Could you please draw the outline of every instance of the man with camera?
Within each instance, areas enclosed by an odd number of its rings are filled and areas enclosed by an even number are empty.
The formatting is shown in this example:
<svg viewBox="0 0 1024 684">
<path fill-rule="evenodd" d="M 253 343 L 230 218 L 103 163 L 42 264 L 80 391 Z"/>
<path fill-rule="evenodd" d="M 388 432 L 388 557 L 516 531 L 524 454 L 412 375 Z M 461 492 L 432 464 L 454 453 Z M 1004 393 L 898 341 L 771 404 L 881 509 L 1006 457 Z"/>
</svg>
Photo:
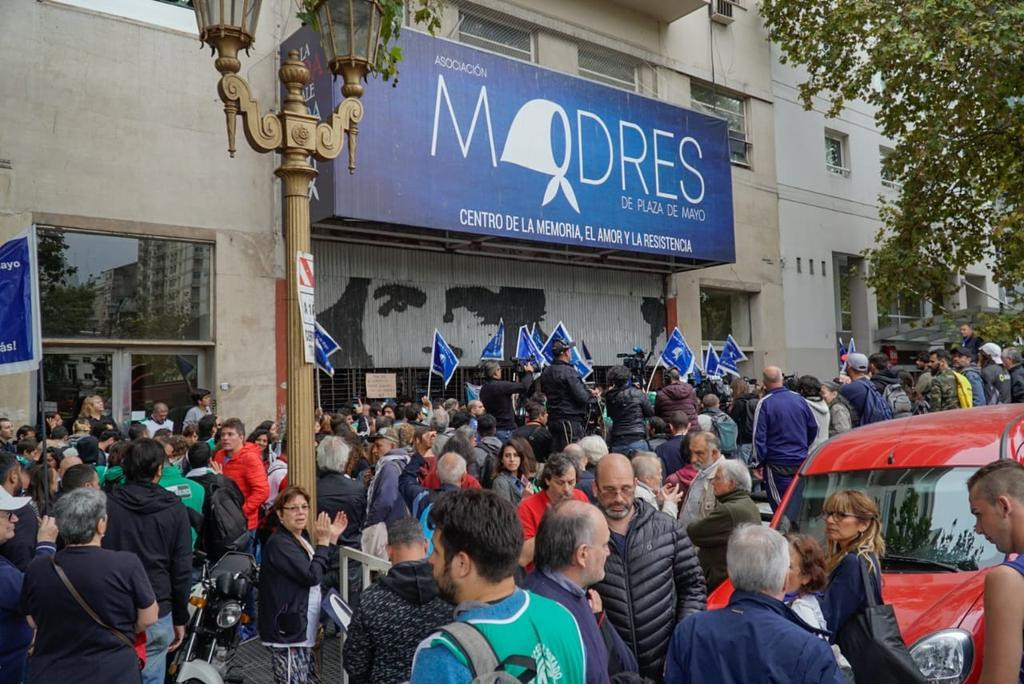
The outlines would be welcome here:
<svg viewBox="0 0 1024 684">
<path fill-rule="evenodd" d="M 479 395 L 486 413 L 494 417 L 497 424 L 496 436 L 504 443 L 512 434 L 517 427 L 514 412 L 512 399 L 513 395 L 527 393 L 533 382 L 533 366 L 528 363 L 523 365 L 523 374 L 518 382 L 507 381 L 501 380 L 501 368 L 499 363 L 495 361 L 488 361 L 483 364 L 485 379 Z"/>
<path fill-rule="evenodd" d="M 541 390 L 546 397 L 549 417 L 548 428 L 552 435 L 552 453 L 561 452 L 566 445 L 576 441 L 584 435 L 584 425 L 588 404 L 592 396 L 597 396 L 598 390 L 588 390 L 576 369 L 570 362 L 570 350 L 576 344 L 559 339 L 552 342 L 553 363 L 541 373 L 540 382 Z"/>
</svg>

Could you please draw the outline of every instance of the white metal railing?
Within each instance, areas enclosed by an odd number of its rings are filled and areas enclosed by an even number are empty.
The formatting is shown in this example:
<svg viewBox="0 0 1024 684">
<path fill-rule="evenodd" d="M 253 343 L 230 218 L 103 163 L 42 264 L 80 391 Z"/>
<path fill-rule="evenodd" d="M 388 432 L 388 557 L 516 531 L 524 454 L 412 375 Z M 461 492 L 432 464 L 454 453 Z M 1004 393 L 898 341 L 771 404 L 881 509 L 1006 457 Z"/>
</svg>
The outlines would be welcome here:
<svg viewBox="0 0 1024 684">
<path fill-rule="evenodd" d="M 833 174 L 845 177 L 849 177 L 850 173 L 850 168 L 826 163 L 826 170 Z"/>
<path fill-rule="evenodd" d="M 348 547 L 338 546 L 339 558 L 339 573 L 340 593 L 345 603 L 351 606 L 349 592 L 349 561 L 361 564 L 362 579 L 361 591 L 366 591 L 371 585 L 371 573 L 385 573 L 391 568 L 391 563 L 386 560 Z M 341 632 L 339 639 L 339 663 L 342 684 L 348 684 L 349 680 L 347 673 L 344 668 L 343 655 L 343 649 L 347 633 Z"/>
</svg>

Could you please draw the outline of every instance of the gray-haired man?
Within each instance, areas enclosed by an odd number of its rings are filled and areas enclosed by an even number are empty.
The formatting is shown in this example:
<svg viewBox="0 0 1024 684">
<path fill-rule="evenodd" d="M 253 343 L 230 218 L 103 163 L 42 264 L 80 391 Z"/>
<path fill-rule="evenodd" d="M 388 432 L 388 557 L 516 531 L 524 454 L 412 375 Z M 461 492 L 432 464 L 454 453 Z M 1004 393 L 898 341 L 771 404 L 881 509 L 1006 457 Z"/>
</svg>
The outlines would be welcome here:
<svg viewBox="0 0 1024 684">
<path fill-rule="evenodd" d="M 665 683 L 672 684 L 719 682 L 768 682 L 783 681 L 795 684 L 839 684 L 843 681 L 828 643 L 810 630 L 782 601 L 790 563 L 788 542 L 779 532 L 759 525 L 742 525 L 730 537 L 727 554 L 728 572 L 736 590 L 730 599 L 727 610 L 708 611 L 688 616 L 676 627 L 669 647 Z"/>
</svg>

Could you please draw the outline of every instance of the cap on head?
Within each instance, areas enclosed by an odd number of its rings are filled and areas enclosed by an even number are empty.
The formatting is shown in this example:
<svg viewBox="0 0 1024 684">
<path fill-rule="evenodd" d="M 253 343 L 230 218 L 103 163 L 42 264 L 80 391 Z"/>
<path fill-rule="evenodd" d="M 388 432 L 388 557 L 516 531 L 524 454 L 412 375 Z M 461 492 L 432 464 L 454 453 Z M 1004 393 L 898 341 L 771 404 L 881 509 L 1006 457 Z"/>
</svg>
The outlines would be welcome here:
<svg viewBox="0 0 1024 684">
<path fill-rule="evenodd" d="M 868 372 L 868 360 L 867 356 L 858 352 L 847 355 L 847 366 L 851 369 L 860 372 Z"/>
<path fill-rule="evenodd" d="M 556 339 L 552 344 L 552 353 L 557 356 L 560 355 L 569 349 L 575 347 L 576 343 L 573 341 L 568 341 L 561 339 Z"/>
<path fill-rule="evenodd" d="M 378 431 L 371 441 L 384 440 L 391 441 L 395 446 L 401 444 L 401 438 L 397 429 L 392 426 L 388 426 Z"/>
<path fill-rule="evenodd" d="M 995 364 L 1002 364 L 1001 351 L 1002 351 L 999 345 L 995 343 L 989 342 L 982 345 L 979 351 L 992 359 Z"/>
</svg>

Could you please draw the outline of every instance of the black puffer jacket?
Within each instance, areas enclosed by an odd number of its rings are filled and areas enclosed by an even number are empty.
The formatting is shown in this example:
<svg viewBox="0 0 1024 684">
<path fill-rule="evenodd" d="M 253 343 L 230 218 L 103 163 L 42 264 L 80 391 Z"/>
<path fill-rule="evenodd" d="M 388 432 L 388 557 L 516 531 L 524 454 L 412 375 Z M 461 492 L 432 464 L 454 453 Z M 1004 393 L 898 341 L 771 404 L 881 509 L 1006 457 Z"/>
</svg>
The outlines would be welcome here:
<svg viewBox="0 0 1024 684">
<path fill-rule="evenodd" d="M 635 387 L 616 388 L 608 392 L 606 402 L 608 414 L 612 421 L 611 431 L 608 442 L 630 438 L 641 441 L 646 435 L 645 419 L 654 416 L 653 408 L 645 393 Z"/>
<path fill-rule="evenodd" d="M 1009 371 L 1011 390 L 1011 403 L 1024 403 L 1024 364 L 1018 364 Z"/>
<path fill-rule="evenodd" d="M 636 513 L 627 530 L 625 558 L 614 535 L 610 543 L 611 553 L 606 562 L 604 579 L 594 587 L 600 595 L 607 617 L 637 658 L 641 674 L 657 681 L 662 681 L 666 654 L 675 626 L 687 615 L 704 610 L 706 606 L 706 589 L 705 580 L 694 549 L 684 530 L 666 515 L 657 511 L 644 501 L 635 500 Z"/>
<path fill-rule="evenodd" d="M 577 370 L 570 364 L 557 359 L 544 370 L 539 380 L 542 391 L 546 398 L 549 420 L 553 421 L 567 419 L 582 419 L 586 414 L 587 406 L 591 395 L 584 384 Z"/>
</svg>

